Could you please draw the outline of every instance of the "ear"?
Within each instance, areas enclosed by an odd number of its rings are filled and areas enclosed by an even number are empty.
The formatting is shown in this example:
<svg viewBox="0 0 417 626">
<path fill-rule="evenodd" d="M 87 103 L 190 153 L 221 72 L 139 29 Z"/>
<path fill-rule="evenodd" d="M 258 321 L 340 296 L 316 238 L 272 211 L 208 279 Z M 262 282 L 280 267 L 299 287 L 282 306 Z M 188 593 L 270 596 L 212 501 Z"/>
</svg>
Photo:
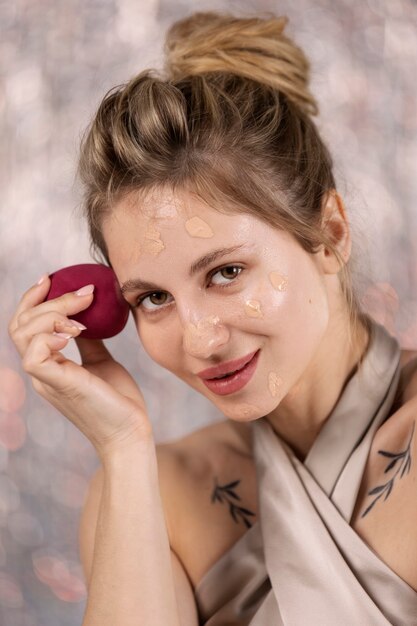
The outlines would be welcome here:
<svg viewBox="0 0 417 626">
<path fill-rule="evenodd" d="M 328 191 L 323 200 L 322 211 L 322 228 L 331 239 L 346 263 L 350 257 L 352 244 L 351 241 L 349 224 L 342 199 L 334 188 Z M 325 274 L 335 274 L 339 272 L 341 268 L 339 262 L 333 252 L 323 245 L 317 255 L 317 260 L 320 263 Z"/>
</svg>

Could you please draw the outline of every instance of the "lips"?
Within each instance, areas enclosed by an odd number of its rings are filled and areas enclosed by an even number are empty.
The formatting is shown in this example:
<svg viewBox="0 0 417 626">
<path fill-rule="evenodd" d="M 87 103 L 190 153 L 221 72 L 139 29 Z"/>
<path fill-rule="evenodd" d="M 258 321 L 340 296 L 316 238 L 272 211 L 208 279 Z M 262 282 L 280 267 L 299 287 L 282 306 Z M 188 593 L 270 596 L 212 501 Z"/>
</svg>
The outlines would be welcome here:
<svg viewBox="0 0 417 626">
<path fill-rule="evenodd" d="M 224 396 L 236 393 L 244 389 L 254 375 L 259 359 L 260 348 L 258 349 L 250 360 L 241 368 L 233 373 L 222 378 L 217 378 L 203 379 L 203 384 L 213 393 L 217 395 Z"/>
<path fill-rule="evenodd" d="M 217 366 L 213 367 L 200 371 L 197 375 L 203 380 L 208 380 L 224 376 L 231 373 L 241 369 L 251 360 L 257 351 L 257 349 L 251 353 L 245 356 L 235 360 L 225 362 Z"/>
</svg>

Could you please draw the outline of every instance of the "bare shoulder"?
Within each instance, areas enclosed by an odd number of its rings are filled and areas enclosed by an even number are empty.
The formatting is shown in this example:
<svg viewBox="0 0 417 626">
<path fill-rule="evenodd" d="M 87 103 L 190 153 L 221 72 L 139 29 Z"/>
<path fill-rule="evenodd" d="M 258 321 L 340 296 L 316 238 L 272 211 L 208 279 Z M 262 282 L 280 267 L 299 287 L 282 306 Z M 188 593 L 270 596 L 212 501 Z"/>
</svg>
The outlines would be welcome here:
<svg viewBox="0 0 417 626">
<path fill-rule="evenodd" d="M 252 457 L 250 431 L 246 425 L 227 420 L 210 425 L 172 442 L 157 445 L 158 470 L 160 488 L 171 546 L 181 561 L 194 587 L 215 562 L 240 538 L 257 519 L 256 474 Z"/>
<path fill-rule="evenodd" d="M 417 352 L 402 351 L 401 362 L 402 368 L 396 397 L 391 414 L 374 436 L 351 522 L 353 528 L 385 563 L 414 589 L 417 591 L 417 532 L 416 528 L 417 510 L 416 488 L 417 480 Z"/>
</svg>

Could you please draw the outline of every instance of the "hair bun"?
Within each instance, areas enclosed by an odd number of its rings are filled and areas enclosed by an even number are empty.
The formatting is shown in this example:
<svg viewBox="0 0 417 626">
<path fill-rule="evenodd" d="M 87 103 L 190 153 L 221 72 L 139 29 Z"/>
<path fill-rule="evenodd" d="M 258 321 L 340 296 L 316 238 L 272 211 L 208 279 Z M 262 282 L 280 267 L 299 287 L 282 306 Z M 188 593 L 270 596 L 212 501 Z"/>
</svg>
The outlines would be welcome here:
<svg viewBox="0 0 417 626">
<path fill-rule="evenodd" d="M 306 114 L 318 114 L 318 106 L 308 87 L 310 65 L 303 51 L 289 38 L 282 33 L 289 18 L 273 16 L 269 17 L 238 18 L 231 15 L 212 12 L 197 12 L 186 18 L 175 22 L 167 32 L 165 43 L 166 62 L 165 67 L 171 80 L 179 80 L 184 77 L 212 72 L 230 72 L 265 84 L 283 93 Z"/>
</svg>

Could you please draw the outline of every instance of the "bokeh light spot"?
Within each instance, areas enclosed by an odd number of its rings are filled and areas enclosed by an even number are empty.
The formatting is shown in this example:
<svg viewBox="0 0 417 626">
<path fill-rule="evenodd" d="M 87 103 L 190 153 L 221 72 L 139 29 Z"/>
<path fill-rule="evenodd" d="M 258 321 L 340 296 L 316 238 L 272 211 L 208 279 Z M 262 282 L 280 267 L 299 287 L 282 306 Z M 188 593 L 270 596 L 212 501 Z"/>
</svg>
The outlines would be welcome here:
<svg viewBox="0 0 417 626">
<path fill-rule="evenodd" d="M 40 581 L 49 587 L 56 597 L 67 602 L 79 602 L 85 599 L 86 595 L 86 588 L 82 571 L 78 564 L 71 564 L 66 559 L 61 556 L 54 556 L 39 552 L 32 557 L 33 565 L 35 574 Z"/>
<path fill-rule="evenodd" d="M 25 443 L 27 432 L 26 426 L 21 416 L 17 413 L 0 413 L 0 444 L 9 451 L 15 451 L 21 448 Z"/>
<path fill-rule="evenodd" d="M 14 370 L 8 367 L 0 366 L 0 410 L 7 412 L 15 412 L 19 410 L 24 403 L 26 396 L 25 384 L 21 376 Z"/>
<path fill-rule="evenodd" d="M 65 579 L 59 586 L 55 586 L 51 588 L 56 597 L 65 602 L 80 602 L 86 598 L 86 587 L 83 580 L 75 575 L 68 573 Z"/>
<path fill-rule="evenodd" d="M 60 580 L 61 579 L 66 576 L 68 572 L 67 566 L 62 558 L 41 554 L 39 555 L 34 555 L 33 560 L 34 572 L 39 580 L 48 586 L 58 585 Z"/>
<path fill-rule="evenodd" d="M 7 574 L 4 572 L 0 572 L 0 606 L 7 608 L 21 608 L 23 605 L 23 597 L 21 589 L 18 584 L 11 575 Z"/>
<path fill-rule="evenodd" d="M 12 512 L 16 511 L 19 507 L 20 503 L 20 493 L 18 488 L 15 482 L 9 477 L 4 475 L 0 475 L 0 520 L 5 517 Z"/>
</svg>

